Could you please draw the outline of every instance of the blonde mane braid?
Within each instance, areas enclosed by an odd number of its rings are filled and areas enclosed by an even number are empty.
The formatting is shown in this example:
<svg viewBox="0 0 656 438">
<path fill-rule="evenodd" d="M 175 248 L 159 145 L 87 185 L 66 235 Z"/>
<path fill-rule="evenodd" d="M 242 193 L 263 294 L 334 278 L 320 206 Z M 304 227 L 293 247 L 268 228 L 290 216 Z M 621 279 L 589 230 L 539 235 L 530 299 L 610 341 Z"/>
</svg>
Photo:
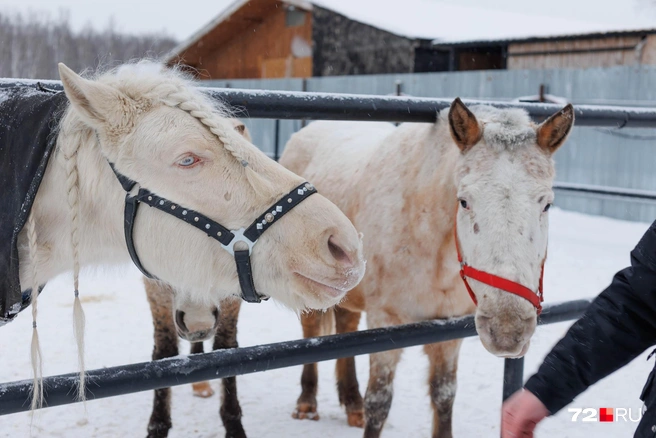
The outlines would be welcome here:
<svg viewBox="0 0 656 438">
<path fill-rule="evenodd" d="M 270 196 L 271 184 L 259 174 L 253 170 L 248 161 L 241 153 L 240 149 L 236 146 L 226 133 L 225 129 L 221 124 L 217 115 L 217 110 L 205 102 L 197 93 L 192 93 L 186 87 L 175 90 L 159 100 L 169 106 L 179 108 L 198 120 L 204 125 L 222 142 L 224 147 L 234 158 L 238 160 L 245 169 L 248 182 L 258 194 L 265 196 Z"/>
<path fill-rule="evenodd" d="M 79 273 L 80 269 L 79 254 L 79 182 L 77 162 L 78 146 L 66 157 L 68 202 L 71 216 L 71 239 L 73 258 L 74 302 L 73 311 L 75 337 L 78 351 L 78 357 L 79 379 L 77 397 L 79 401 L 85 401 L 85 378 L 84 345 L 85 315 L 79 297 Z"/>
<path fill-rule="evenodd" d="M 27 226 L 27 230 L 29 253 L 32 265 L 31 292 L 32 321 L 33 328 L 31 346 L 31 362 L 33 374 L 33 382 L 31 406 L 32 411 L 41 408 L 43 404 L 43 383 L 42 358 L 37 327 L 37 304 L 39 293 L 39 287 L 37 274 L 38 262 L 36 226 L 33 210 L 28 217 Z"/>
</svg>

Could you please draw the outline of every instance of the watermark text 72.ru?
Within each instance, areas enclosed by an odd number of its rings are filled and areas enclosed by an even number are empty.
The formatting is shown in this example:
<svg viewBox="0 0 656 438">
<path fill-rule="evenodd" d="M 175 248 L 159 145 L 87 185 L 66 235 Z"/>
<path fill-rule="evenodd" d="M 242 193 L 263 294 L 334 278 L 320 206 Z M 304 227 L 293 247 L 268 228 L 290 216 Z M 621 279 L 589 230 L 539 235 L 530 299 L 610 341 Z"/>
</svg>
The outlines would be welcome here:
<svg viewBox="0 0 656 438">
<path fill-rule="evenodd" d="M 643 413 L 642 409 L 630 408 L 569 408 L 568 412 L 572 413 L 571 422 L 605 422 L 609 423 L 622 421 L 627 422 L 640 422 Z"/>
</svg>

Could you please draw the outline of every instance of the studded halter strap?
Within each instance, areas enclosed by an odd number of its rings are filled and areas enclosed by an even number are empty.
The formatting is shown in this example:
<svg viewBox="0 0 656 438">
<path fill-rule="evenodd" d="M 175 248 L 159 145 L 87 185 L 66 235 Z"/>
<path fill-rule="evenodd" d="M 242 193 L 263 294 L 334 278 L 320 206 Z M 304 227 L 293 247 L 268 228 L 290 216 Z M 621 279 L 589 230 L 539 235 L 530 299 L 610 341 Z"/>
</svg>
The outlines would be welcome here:
<svg viewBox="0 0 656 438">
<path fill-rule="evenodd" d="M 241 297 L 244 301 L 257 303 L 268 299 L 268 296 L 258 293 L 255 289 L 250 261 L 252 250 L 258 239 L 266 230 L 288 212 L 317 191 L 310 183 L 303 183 L 284 196 L 247 227 L 236 230 L 230 230 L 202 214 L 158 196 L 143 188 L 139 188 L 136 195 L 129 194 L 137 183 L 121 174 L 115 169 L 114 165 L 110 163 L 112 169 L 127 194 L 125 199 L 124 224 L 125 237 L 128 250 L 133 262 L 142 273 L 149 278 L 156 278 L 143 267 L 137 254 L 133 239 L 135 221 L 139 205 L 143 203 L 171 215 L 204 232 L 210 237 L 218 241 L 224 249 L 234 257 L 236 265 L 241 291 Z M 235 245 L 239 242 L 243 242 L 248 248 L 243 250 L 236 250 Z"/>
<path fill-rule="evenodd" d="M 473 279 L 490 286 L 519 296 L 529 301 L 536 309 L 538 316 L 542 310 L 541 304 L 543 301 L 543 287 L 544 265 L 545 259 L 542 263 L 538 289 L 537 294 L 532 290 L 518 283 L 474 268 L 466 263 L 463 259 L 460 248 L 457 230 L 457 218 L 454 223 L 454 236 L 458 260 L 460 264 L 460 275 L 473 302 L 477 305 L 477 300 L 473 291 L 468 282 L 467 277 Z"/>
</svg>

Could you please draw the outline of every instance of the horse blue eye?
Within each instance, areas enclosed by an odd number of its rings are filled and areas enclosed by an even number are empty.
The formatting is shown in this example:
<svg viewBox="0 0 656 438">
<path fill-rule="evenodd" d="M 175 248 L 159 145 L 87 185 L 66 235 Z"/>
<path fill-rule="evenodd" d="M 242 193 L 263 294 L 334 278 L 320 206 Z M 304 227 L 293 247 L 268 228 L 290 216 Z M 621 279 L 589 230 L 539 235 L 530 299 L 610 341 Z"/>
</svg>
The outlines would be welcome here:
<svg viewBox="0 0 656 438">
<path fill-rule="evenodd" d="M 197 162 L 197 160 L 195 157 L 191 156 L 187 156 L 178 162 L 179 165 L 185 167 L 191 166 Z"/>
</svg>

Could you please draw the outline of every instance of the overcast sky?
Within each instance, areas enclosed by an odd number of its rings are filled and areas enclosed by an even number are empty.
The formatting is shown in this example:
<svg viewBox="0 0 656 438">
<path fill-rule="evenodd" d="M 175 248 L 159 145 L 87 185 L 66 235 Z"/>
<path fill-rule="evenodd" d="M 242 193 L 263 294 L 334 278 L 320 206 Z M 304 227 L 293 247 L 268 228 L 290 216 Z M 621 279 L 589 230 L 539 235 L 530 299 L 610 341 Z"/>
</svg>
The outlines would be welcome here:
<svg viewBox="0 0 656 438">
<path fill-rule="evenodd" d="M 164 31 L 179 40 L 184 40 L 214 17 L 228 4 L 234 0 L 196 0 L 192 1 L 170 0 L 146 1 L 108 0 L 0 0 L 0 12 L 18 11 L 23 12 L 32 11 L 47 12 L 55 16 L 63 9 L 68 11 L 72 23 L 77 30 L 88 23 L 97 28 L 105 28 L 112 16 L 118 30 L 137 33 L 145 32 Z M 464 5 L 491 7 L 536 15 L 545 15 L 567 17 L 603 23 L 612 23 L 620 14 L 625 16 L 629 9 L 653 17 L 656 28 L 656 0 L 480 0 L 438 0 Z M 403 0 L 379 0 L 396 2 L 403 6 Z"/>
</svg>

